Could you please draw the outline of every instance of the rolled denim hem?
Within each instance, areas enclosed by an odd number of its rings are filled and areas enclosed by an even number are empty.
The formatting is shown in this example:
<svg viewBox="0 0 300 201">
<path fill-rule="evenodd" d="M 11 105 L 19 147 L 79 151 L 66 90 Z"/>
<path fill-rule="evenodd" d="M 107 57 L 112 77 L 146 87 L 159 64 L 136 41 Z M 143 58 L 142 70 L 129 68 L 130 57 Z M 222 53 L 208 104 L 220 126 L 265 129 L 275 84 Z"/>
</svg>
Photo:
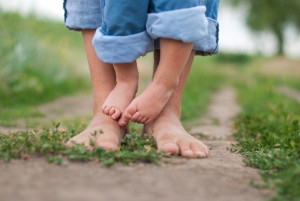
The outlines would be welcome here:
<svg viewBox="0 0 300 201">
<path fill-rule="evenodd" d="M 64 23 L 67 28 L 71 30 L 79 31 L 85 29 L 97 29 L 101 24 L 102 19 L 101 15 L 100 4 L 96 1 L 91 1 L 87 2 L 87 0 L 64 0 L 63 2 L 64 16 Z"/>
<path fill-rule="evenodd" d="M 213 19 L 209 18 L 207 18 L 209 23 L 208 28 L 208 34 L 201 39 L 201 40 L 194 43 L 193 50 L 196 51 L 195 54 L 201 56 L 205 56 L 217 54 L 219 52 L 219 48 L 218 44 L 219 40 L 219 25 L 217 21 Z M 160 49 L 160 43 L 158 39 L 154 41 L 155 49 Z"/>
<path fill-rule="evenodd" d="M 149 36 L 146 31 L 136 34 L 125 36 L 111 36 L 105 35 L 100 31 L 101 27 L 97 29 L 97 30 L 93 39 L 92 43 L 96 51 L 97 56 L 104 62 L 109 63 L 128 63 L 133 61 L 137 59 L 138 57 L 146 55 L 149 52 L 153 51 L 154 48 L 153 41 Z"/>
<path fill-rule="evenodd" d="M 194 43 L 193 51 L 194 50 L 196 50 L 196 55 L 200 55 L 205 56 L 210 55 L 217 54 L 219 50 L 218 41 L 219 43 L 219 25 L 217 21 L 213 19 L 209 18 L 207 18 L 208 20 L 208 34 L 204 36 L 201 40 Z"/>
<path fill-rule="evenodd" d="M 196 7 L 188 8 L 162 12 L 158 13 L 152 13 L 148 14 L 148 18 L 146 26 L 148 34 L 154 39 L 161 38 L 169 38 L 177 40 L 180 40 L 184 42 L 195 42 L 201 40 L 203 36 L 207 35 L 207 29 L 208 23 L 207 19 L 205 15 L 206 7 L 204 6 L 198 6 Z"/>
</svg>

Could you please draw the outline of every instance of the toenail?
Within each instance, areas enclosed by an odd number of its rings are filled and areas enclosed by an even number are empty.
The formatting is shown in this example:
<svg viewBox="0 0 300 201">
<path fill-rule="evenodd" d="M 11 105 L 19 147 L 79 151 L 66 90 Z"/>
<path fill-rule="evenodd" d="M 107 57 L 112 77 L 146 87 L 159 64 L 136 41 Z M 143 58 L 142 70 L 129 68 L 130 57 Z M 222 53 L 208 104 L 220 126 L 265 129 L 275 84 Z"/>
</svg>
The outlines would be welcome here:
<svg viewBox="0 0 300 201">
<path fill-rule="evenodd" d="M 201 151 L 196 152 L 197 154 L 197 156 L 204 157 L 205 157 L 205 154 Z"/>
</svg>

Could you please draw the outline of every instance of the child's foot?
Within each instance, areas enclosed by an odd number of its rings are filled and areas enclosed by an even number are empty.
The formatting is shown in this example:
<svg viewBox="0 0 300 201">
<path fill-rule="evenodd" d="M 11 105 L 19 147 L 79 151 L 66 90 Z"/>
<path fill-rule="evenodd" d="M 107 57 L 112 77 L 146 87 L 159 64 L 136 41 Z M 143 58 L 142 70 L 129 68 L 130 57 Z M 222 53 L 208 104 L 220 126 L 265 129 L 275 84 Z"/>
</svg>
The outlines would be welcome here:
<svg viewBox="0 0 300 201">
<path fill-rule="evenodd" d="M 102 106 L 102 112 L 107 115 L 109 115 L 112 119 L 116 120 L 120 118 L 122 114 L 122 113 L 134 98 L 137 91 L 137 81 L 133 80 L 132 80 L 128 82 L 117 83 L 114 89 L 112 90 Z"/>
<path fill-rule="evenodd" d="M 174 88 L 172 87 L 167 87 L 167 86 L 163 84 L 159 84 L 152 82 L 145 90 L 143 93 L 133 100 L 123 113 L 123 114 L 119 121 L 119 125 L 122 126 L 127 125 L 129 121 L 130 120 L 134 122 L 143 123 L 141 124 L 146 124 L 153 120 L 161 111 L 169 99 L 172 94 Z"/>
<path fill-rule="evenodd" d="M 139 75 L 137 66 L 136 61 L 129 63 L 113 64 L 116 76 L 116 85 L 112 91 L 110 92 L 103 105 L 102 106 L 102 112 L 107 115 L 109 115 L 112 119 L 116 120 L 120 118 L 122 114 L 122 113 L 134 98 L 138 88 L 138 79 Z"/>
<path fill-rule="evenodd" d="M 99 114 L 94 116 L 90 123 L 84 131 L 70 139 L 66 144 L 67 146 L 71 146 L 74 144 L 82 144 L 87 148 L 91 150 L 92 150 L 96 147 L 101 147 L 106 150 L 109 151 L 114 151 L 119 150 L 120 146 L 120 142 L 123 137 L 125 134 L 126 130 L 120 127 L 117 122 L 113 120 L 109 117 L 99 112 Z"/>
<path fill-rule="evenodd" d="M 157 144 L 157 148 L 159 151 L 163 151 L 173 155 L 179 154 L 184 157 L 191 158 L 196 157 L 203 158 L 209 156 L 209 148 L 199 140 L 187 133 L 183 127 L 178 117 L 170 112 L 168 114 L 162 113 L 152 122 L 144 126 L 144 133 L 153 134 L 155 140 Z"/>
</svg>

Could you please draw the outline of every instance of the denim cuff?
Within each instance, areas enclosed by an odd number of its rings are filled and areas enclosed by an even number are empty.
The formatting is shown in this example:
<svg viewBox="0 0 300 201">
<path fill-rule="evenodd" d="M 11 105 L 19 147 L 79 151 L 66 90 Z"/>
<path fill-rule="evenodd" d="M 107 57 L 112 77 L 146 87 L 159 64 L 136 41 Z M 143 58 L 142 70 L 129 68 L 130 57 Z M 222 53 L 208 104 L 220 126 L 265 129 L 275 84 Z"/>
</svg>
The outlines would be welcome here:
<svg viewBox="0 0 300 201">
<path fill-rule="evenodd" d="M 205 15 L 206 7 L 204 6 L 198 6 L 196 7 L 188 8 L 162 12 L 158 13 L 152 13 L 148 14 L 148 18 L 146 26 L 148 34 L 154 39 L 161 38 L 172 38 L 170 39 L 180 40 L 184 42 L 195 42 L 201 40 L 203 36 L 207 35 L 207 29 L 208 23 L 207 19 Z"/>
<path fill-rule="evenodd" d="M 207 18 L 208 20 L 208 34 L 204 36 L 201 40 L 194 43 L 193 51 L 194 50 L 196 50 L 196 55 L 200 55 L 205 56 L 210 55 L 217 54 L 219 50 L 218 42 L 219 38 L 219 25 L 217 21 L 211 18 Z"/>
<path fill-rule="evenodd" d="M 96 32 L 92 42 L 95 49 L 97 55 L 103 62 L 110 63 L 128 63 L 133 61 L 137 59 L 138 57 L 146 55 L 149 52 L 153 51 L 154 48 L 153 41 L 149 36 L 146 31 L 141 32 L 136 34 L 124 36 L 113 36 L 103 35 L 101 31 L 101 26 Z"/>
<path fill-rule="evenodd" d="M 102 19 L 101 15 L 100 4 L 96 1 L 89 0 L 87 4 L 87 0 L 64 0 L 63 2 L 64 16 L 64 22 L 66 27 L 71 30 L 79 31 L 83 29 L 97 29 L 101 24 Z"/>
</svg>

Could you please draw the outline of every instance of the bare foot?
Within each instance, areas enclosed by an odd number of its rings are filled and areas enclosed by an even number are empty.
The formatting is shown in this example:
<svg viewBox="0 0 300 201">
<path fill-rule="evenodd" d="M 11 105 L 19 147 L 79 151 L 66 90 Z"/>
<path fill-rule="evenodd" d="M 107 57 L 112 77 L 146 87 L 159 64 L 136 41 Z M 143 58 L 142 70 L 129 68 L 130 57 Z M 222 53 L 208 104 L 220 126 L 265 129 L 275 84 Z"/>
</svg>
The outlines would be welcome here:
<svg viewBox="0 0 300 201">
<path fill-rule="evenodd" d="M 104 103 L 102 107 L 102 111 L 104 114 L 109 115 L 112 119 L 116 120 L 120 118 L 122 114 L 122 113 L 134 98 L 137 91 L 138 83 L 137 85 L 137 80 L 131 80 L 127 82 L 125 82 L 117 83 L 113 90 L 110 93 Z M 123 126 L 126 125 L 125 123 Z"/>
<path fill-rule="evenodd" d="M 174 88 L 172 87 L 168 87 L 164 84 L 160 84 L 152 82 L 145 90 L 143 93 L 133 100 L 130 104 L 125 110 L 122 116 L 119 121 L 119 125 L 122 126 L 127 125 L 129 120 L 140 123 L 145 124 L 146 124 L 152 121 L 161 111 L 169 99 L 172 94 Z"/>
<path fill-rule="evenodd" d="M 166 114 L 160 114 L 160 116 L 152 122 L 144 126 L 144 133 L 153 134 L 155 140 L 157 144 L 157 148 L 159 151 L 163 151 L 173 155 L 179 154 L 184 157 L 191 158 L 197 157 L 202 158 L 209 156 L 209 148 L 199 140 L 187 133 L 183 127 L 178 117 L 171 113 Z"/>
<path fill-rule="evenodd" d="M 108 151 L 115 151 L 119 150 L 120 146 L 120 142 L 127 130 L 123 127 L 122 129 L 118 124 L 118 123 L 109 117 L 100 112 L 98 114 L 93 117 L 86 129 L 79 134 L 70 139 L 66 144 L 67 146 L 71 146 L 75 144 L 82 144 L 87 148 L 91 150 L 98 146 Z"/>
<path fill-rule="evenodd" d="M 102 112 L 107 115 L 111 116 L 112 119 L 116 120 L 120 118 L 123 112 L 133 99 L 134 98 L 137 91 L 138 85 L 138 80 L 139 74 L 137 65 L 136 61 L 134 61 L 130 63 L 121 63 L 113 64 L 113 65 L 115 72 L 116 84 L 112 91 L 110 92 L 103 105 L 102 106 Z"/>
</svg>

